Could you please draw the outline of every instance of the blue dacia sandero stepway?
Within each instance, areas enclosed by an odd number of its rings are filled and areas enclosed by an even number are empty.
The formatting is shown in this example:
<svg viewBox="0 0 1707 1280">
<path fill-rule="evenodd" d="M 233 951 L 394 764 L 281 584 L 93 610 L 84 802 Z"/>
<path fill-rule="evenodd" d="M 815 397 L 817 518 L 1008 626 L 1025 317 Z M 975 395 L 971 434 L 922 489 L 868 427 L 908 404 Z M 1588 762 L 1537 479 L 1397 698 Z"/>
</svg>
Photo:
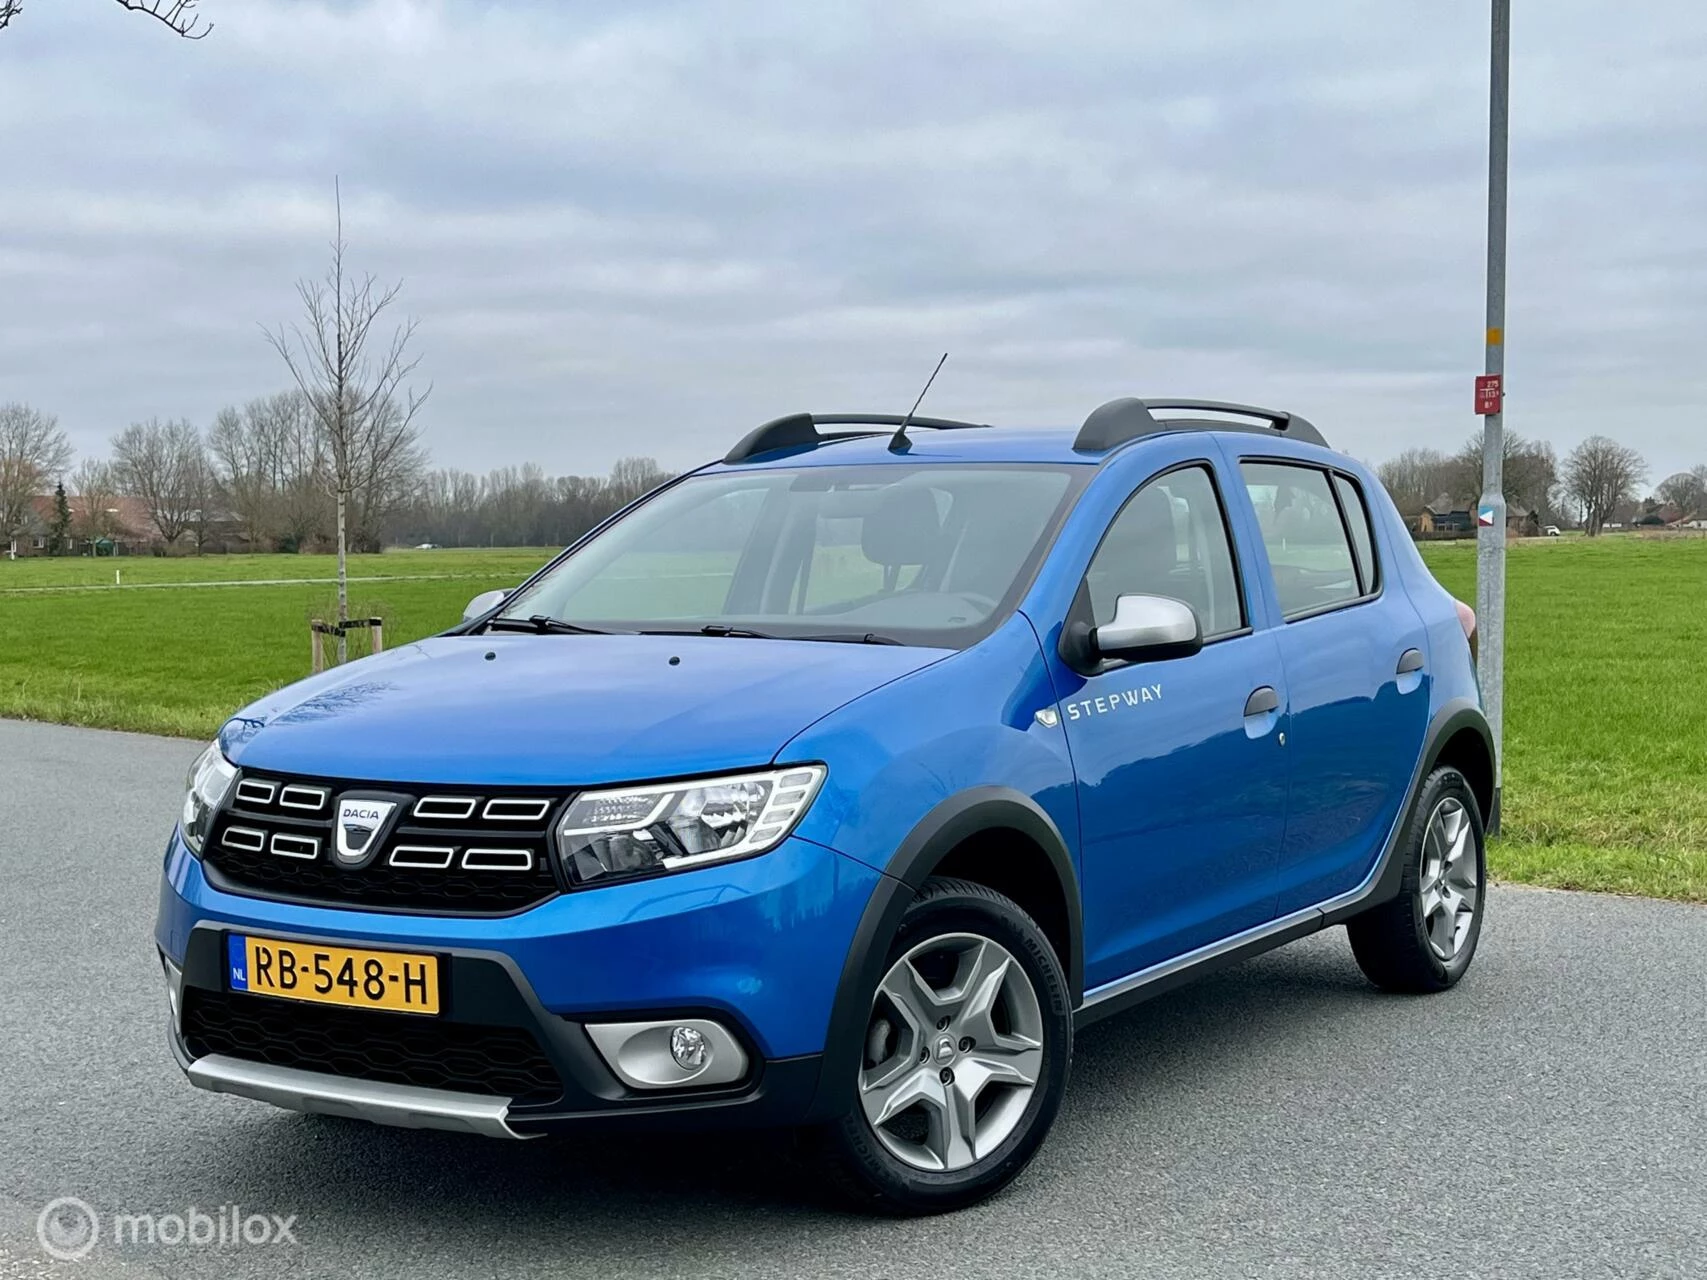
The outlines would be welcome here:
<svg viewBox="0 0 1707 1280">
<path fill-rule="evenodd" d="M 286 688 L 237 713 L 195 765 L 166 856 L 157 927 L 176 1059 L 195 1085 L 295 1109 L 520 1139 L 597 1124 L 796 1126 L 833 1181 L 874 1207 L 920 1213 L 965 1205 L 999 1189 L 1026 1165 L 1051 1127 L 1068 1080 L 1075 1029 L 1214 968 L 1342 922 L 1363 972 L 1388 990 L 1434 992 L 1455 984 L 1473 959 L 1484 909 L 1484 828 L 1498 809 L 1497 767 L 1473 672 L 1474 616 L 1433 581 L 1379 483 L 1294 414 L 1212 402 L 1120 400 L 1099 407 L 1076 433 L 868 415 L 791 415 L 756 429 L 717 462 L 662 486 L 594 530 L 515 590 L 477 598 L 457 628 Z"/>
</svg>

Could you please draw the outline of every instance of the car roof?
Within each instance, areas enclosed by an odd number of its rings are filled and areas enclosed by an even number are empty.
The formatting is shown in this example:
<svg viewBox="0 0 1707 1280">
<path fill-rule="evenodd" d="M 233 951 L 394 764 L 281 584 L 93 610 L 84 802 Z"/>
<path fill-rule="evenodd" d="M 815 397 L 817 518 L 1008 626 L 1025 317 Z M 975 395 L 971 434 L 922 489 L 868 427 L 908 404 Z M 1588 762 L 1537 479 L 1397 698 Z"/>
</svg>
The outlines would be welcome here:
<svg viewBox="0 0 1707 1280">
<path fill-rule="evenodd" d="M 1336 461 L 1344 456 L 1322 446 L 1289 439 L 1274 431 L 1253 432 L 1232 423 L 1207 419 L 1175 419 L 1162 422 L 1165 429 L 1143 438 L 1095 452 L 1075 450 L 1076 427 L 986 427 L 950 430 L 909 428 L 907 447 L 901 451 L 890 451 L 890 429 L 769 452 L 738 463 L 716 462 L 703 468 L 709 473 L 806 467 L 973 463 L 1045 464 L 1096 467 L 1147 442 L 1193 432 L 1232 439 L 1241 452 L 1260 452 Z"/>
</svg>

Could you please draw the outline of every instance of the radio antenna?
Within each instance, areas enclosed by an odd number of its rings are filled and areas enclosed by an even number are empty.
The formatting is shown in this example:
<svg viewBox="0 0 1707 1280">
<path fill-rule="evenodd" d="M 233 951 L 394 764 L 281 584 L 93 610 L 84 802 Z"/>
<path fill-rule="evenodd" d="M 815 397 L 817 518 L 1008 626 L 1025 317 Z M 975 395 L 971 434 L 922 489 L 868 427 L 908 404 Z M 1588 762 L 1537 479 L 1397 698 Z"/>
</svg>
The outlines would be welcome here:
<svg viewBox="0 0 1707 1280">
<path fill-rule="evenodd" d="M 905 416 L 888 445 L 888 451 L 901 452 L 908 448 L 910 443 L 906 434 L 906 429 L 948 357 L 945 351 L 911 408 Z"/>
</svg>

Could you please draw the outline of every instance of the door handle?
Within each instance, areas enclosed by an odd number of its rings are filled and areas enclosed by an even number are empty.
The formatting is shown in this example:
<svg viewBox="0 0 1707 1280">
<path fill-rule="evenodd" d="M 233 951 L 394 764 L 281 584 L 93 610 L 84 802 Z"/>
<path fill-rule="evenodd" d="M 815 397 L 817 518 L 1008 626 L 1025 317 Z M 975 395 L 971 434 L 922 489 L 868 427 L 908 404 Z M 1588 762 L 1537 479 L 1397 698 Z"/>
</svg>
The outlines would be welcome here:
<svg viewBox="0 0 1707 1280">
<path fill-rule="evenodd" d="M 1244 716 L 1251 717 L 1278 711 L 1280 704 L 1278 694 L 1273 687 L 1264 685 L 1258 688 L 1249 695 L 1244 710 Z"/>
<path fill-rule="evenodd" d="M 1395 673 L 1401 675 L 1409 674 L 1421 671 L 1425 664 L 1423 654 L 1417 648 L 1409 648 L 1400 656 Z"/>
</svg>

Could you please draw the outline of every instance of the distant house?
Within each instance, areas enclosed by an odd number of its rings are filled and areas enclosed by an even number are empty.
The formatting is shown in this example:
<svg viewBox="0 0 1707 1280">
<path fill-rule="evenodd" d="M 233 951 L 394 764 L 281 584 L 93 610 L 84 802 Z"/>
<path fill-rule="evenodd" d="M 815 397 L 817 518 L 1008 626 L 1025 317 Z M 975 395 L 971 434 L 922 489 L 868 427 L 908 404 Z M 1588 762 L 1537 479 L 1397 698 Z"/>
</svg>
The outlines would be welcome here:
<svg viewBox="0 0 1707 1280">
<path fill-rule="evenodd" d="M 1458 507 L 1449 495 L 1442 494 L 1411 518 L 1410 523 L 1415 534 L 1442 537 L 1474 532 L 1475 524 L 1472 513 L 1466 508 Z"/>
<path fill-rule="evenodd" d="M 1607 513 L 1605 527 L 1616 527 L 1621 528 L 1635 525 L 1647 511 L 1641 502 L 1632 500 L 1620 503 Z"/>
<path fill-rule="evenodd" d="M 146 554 L 158 539 L 146 502 L 139 498 L 127 496 L 106 496 L 100 511 L 90 511 L 89 500 L 81 495 L 67 497 L 72 518 L 71 531 L 77 554 Z"/>
<path fill-rule="evenodd" d="M 1540 511 L 1533 509 L 1507 510 L 1507 533 L 1512 536 L 1533 537 L 1541 536 L 1543 528 Z"/>
<path fill-rule="evenodd" d="M 4 550 L 11 559 L 54 554 L 80 555 L 93 553 L 102 555 L 147 553 L 154 539 L 154 531 L 145 502 L 133 497 L 107 497 L 102 511 L 91 513 L 82 495 L 66 495 L 71 521 L 62 545 L 51 546 L 55 516 L 55 495 L 34 496 L 26 526 L 11 538 Z"/>
<path fill-rule="evenodd" d="M 51 546 L 56 499 L 50 494 L 33 497 L 23 525 L 14 532 L 6 549 L 11 559 L 33 556 L 67 553 L 71 544 L 69 536 L 65 547 Z"/>
</svg>

